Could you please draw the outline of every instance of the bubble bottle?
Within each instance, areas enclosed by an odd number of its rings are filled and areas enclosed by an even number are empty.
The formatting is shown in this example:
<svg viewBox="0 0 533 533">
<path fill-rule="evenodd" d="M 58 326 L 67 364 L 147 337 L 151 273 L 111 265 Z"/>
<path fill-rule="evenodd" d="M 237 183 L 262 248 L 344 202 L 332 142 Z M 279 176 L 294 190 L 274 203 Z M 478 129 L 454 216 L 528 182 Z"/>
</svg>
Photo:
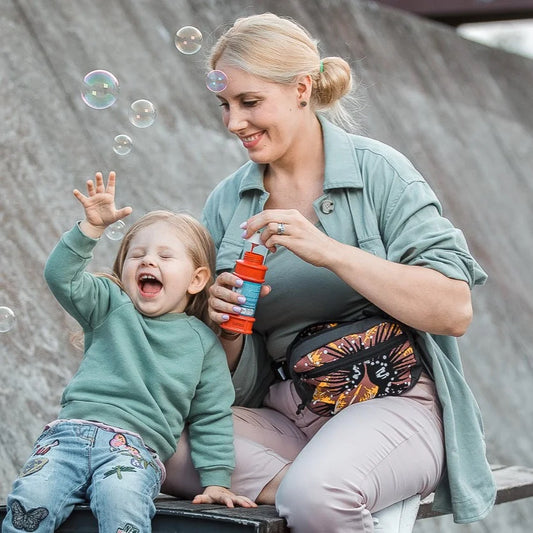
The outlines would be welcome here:
<svg viewBox="0 0 533 533">
<path fill-rule="evenodd" d="M 244 252 L 243 258 L 236 261 L 234 270 L 234 274 L 244 281 L 242 287 L 234 287 L 234 291 L 246 297 L 245 303 L 240 305 L 241 309 L 240 314 L 229 314 L 230 318 L 219 326 L 225 330 L 236 333 L 248 334 L 252 334 L 252 327 L 255 320 L 254 315 L 262 284 L 264 284 L 267 268 L 263 263 L 265 259 L 265 255 L 254 252 L 254 248 L 261 243 L 260 238 L 260 233 L 258 232 L 248 239 L 251 244 L 251 250 Z"/>
</svg>

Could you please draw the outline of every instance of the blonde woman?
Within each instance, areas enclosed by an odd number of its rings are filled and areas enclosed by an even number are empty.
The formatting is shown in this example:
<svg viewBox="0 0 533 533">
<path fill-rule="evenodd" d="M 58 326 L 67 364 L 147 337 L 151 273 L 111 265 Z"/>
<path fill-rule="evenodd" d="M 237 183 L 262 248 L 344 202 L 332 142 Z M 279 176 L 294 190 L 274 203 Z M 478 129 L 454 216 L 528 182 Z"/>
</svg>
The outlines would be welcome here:
<svg viewBox="0 0 533 533">
<path fill-rule="evenodd" d="M 493 506 L 495 490 L 485 452 L 483 433 L 477 405 L 462 373 L 456 338 L 464 334 L 472 318 L 471 288 L 486 281 L 485 273 L 471 255 L 462 234 L 441 213 L 441 205 L 426 181 L 407 159 L 391 147 L 370 138 L 355 135 L 333 123 L 351 127 L 350 109 L 342 104 L 351 97 L 353 78 L 348 62 L 339 57 L 321 57 L 316 41 L 297 22 L 268 13 L 239 19 L 220 38 L 212 50 L 209 68 L 224 72 L 228 85 L 216 94 L 225 126 L 247 150 L 250 160 L 216 187 L 205 204 L 203 220 L 213 237 L 217 251 L 217 278 L 210 290 L 210 318 L 219 325 L 241 309 L 242 297 L 233 289 L 243 282 L 230 272 L 242 249 L 241 240 L 261 230 L 261 240 L 271 253 L 266 257 L 267 277 L 256 312 L 253 336 L 221 331 L 237 395 L 234 412 L 236 463 L 231 487 L 259 503 L 274 503 L 294 533 L 373 532 L 372 514 L 408 498 L 436 491 L 435 508 L 453 513 L 457 523 L 482 519 Z M 275 379 L 270 364 L 283 365 L 288 344 L 306 326 L 319 322 L 355 320 L 366 312 L 382 312 L 416 329 L 429 354 L 432 377 L 425 371 L 416 385 L 402 396 L 390 396 L 354 404 L 329 419 L 306 410 L 297 415 L 299 399 L 290 380 Z M 191 471 L 185 438 L 169 463 L 165 491 L 181 495 L 194 494 L 200 486 Z"/>
</svg>

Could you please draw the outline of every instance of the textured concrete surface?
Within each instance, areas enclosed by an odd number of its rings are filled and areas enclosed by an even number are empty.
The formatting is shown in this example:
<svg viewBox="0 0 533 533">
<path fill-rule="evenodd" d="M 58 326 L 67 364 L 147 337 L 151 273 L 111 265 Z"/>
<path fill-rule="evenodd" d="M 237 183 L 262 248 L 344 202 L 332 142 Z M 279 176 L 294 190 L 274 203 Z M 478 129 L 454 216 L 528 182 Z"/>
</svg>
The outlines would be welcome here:
<svg viewBox="0 0 533 533">
<path fill-rule="evenodd" d="M 268 11 L 295 17 L 320 39 L 322 55 L 341 55 L 350 61 L 360 81 L 362 133 L 387 142 L 405 153 L 423 173 L 443 202 L 445 214 L 464 230 L 472 250 L 491 277 L 486 287 L 474 289 L 476 317 L 467 335 L 461 339 L 465 369 L 484 413 L 489 457 L 492 463 L 533 465 L 532 440 L 533 397 L 531 387 L 533 352 L 533 283 L 529 266 L 533 264 L 532 227 L 533 114 L 531 107 L 533 61 L 463 40 L 452 29 L 372 3 L 355 0 L 281 0 L 277 1 L 177 0 L 1 0 L 0 19 L 0 219 L 1 223 L 0 306 L 9 306 L 17 315 L 16 327 L 0 336 L 0 498 L 4 497 L 41 426 L 55 416 L 62 388 L 77 367 L 80 355 L 69 344 L 69 333 L 76 328 L 49 293 L 42 279 L 42 267 L 55 241 L 81 214 L 70 192 L 80 186 L 97 170 L 118 172 L 120 204 L 134 206 L 134 217 L 154 208 L 184 209 L 198 216 L 207 193 L 223 177 L 247 159 L 243 149 L 223 130 L 216 99 L 204 86 L 205 52 L 223 27 L 240 15 Z M 525 532 L 533 519 L 532 502 L 500 505 L 483 523 L 452 528 L 450 518 L 432 519 L 418 523 L 415 531 Z M 88 108 L 79 96 L 84 74 L 97 68 L 109 70 L 120 79 L 121 91 L 115 106 L 99 111 Z M 175 31 L 186 24 L 198 27 L 204 33 L 204 47 L 197 55 L 180 55 L 172 42 Z M 130 102 L 140 98 L 151 99 L 159 112 L 154 126 L 144 129 L 133 128 L 126 115 Z M 110 264 L 118 244 L 105 238 L 97 250 L 93 270 L 101 270 Z M 113 137 L 121 132 L 132 136 L 134 149 L 127 157 L 112 153 Z"/>
</svg>

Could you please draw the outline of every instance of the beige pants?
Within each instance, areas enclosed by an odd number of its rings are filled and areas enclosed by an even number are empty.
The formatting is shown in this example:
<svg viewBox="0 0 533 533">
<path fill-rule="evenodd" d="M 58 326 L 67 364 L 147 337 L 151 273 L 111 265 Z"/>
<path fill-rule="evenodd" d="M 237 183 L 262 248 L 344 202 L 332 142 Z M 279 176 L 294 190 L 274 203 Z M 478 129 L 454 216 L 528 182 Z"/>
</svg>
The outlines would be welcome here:
<svg viewBox="0 0 533 533">
<path fill-rule="evenodd" d="M 373 532 L 371 513 L 415 494 L 427 495 L 436 487 L 444 469 L 444 452 L 441 412 L 433 383 L 424 373 L 416 386 L 402 396 L 376 399 L 350 406 L 331 418 L 318 417 L 307 410 L 296 416 L 299 400 L 290 381 L 273 384 L 261 409 L 234 408 L 236 467 L 232 477 L 232 491 L 255 499 L 265 485 L 288 463 L 292 463 L 277 493 L 276 505 L 281 516 L 285 517 L 293 533 L 336 533 Z M 176 454 L 167 462 L 167 479 L 162 491 L 189 499 L 202 490 L 197 475 L 192 466 L 187 438 L 180 438 Z"/>
</svg>

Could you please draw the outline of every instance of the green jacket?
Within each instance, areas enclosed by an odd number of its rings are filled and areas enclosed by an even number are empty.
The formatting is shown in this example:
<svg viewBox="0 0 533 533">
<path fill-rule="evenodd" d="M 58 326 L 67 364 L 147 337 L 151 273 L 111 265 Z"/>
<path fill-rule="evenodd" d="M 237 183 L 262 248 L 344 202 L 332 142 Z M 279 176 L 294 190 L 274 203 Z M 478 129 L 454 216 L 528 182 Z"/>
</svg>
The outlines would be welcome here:
<svg viewBox="0 0 533 533">
<path fill-rule="evenodd" d="M 84 330 L 84 355 L 78 370 L 63 392 L 59 418 L 94 420 L 137 433 L 165 462 L 174 452 L 184 426 L 188 424 L 193 462 L 199 473 L 203 486 L 214 485 L 229 487 L 234 461 L 231 405 L 234 399 L 234 393 L 224 351 L 213 331 L 197 318 L 181 313 L 170 313 L 154 318 L 146 317 L 137 311 L 127 294 L 108 278 L 90 274 L 84 270 L 92 257 L 92 250 L 98 241 L 85 236 L 77 225 L 63 236 L 52 252 L 45 267 L 45 277 L 51 290 L 64 309 L 77 320 Z"/>
<path fill-rule="evenodd" d="M 432 268 L 451 278 L 465 280 L 471 288 L 486 281 L 486 274 L 470 254 L 463 234 L 442 215 L 441 205 L 426 181 L 404 156 L 389 146 L 368 138 L 349 134 L 320 117 L 325 149 L 324 195 L 313 202 L 321 229 L 334 239 L 355 246 L 392 261 Z M 453 514 L 456 522 L 465 523 L 483 519 L 494 505 L 496 489 L 487 459 L 481 416 L 477 403 L 463 375 L 457 340 L 453 337 L 432 335 L 421 332 L 431 357 L 434 377 L 443 412 L 447 471 L 436 491 L 433 508 L 439 511 Z M 307 325 L 305 317 L 309 316 L 311 290 L 290 293 L 290 308 L 298 310 L 303 318 L 300 324 L 267 323 L 286 311 L 279 300 L 277 310 L 267 303 L 275 292 L 289 293 L 278 288 L 291 289 L 284 281 L 275 277 L 267 280 L 273 289 L 271 295 L 259 304 L 254 330 L 259 332 L 247 338 L 241 359 L 233 377 L 238 404 L 252 406 L 259 406 L 272 379 L 271 359 L 280 359 L 283 349 L 297 330 Z M 269 195 L 263 185 L 263 167 L 250 161 L 220 183 L 209 196 L 204 209 L 203 220 L 213 236 L 217 249 L 217 267 L 219 271 L 232 269 L 243 248 L 240 223 L 262 210 Z M 353 307 L 354 291 L 346 288 L 346 299 Z M 324 315 L 323 321 L 338 318 Z M 324 310 L 330 301 L 324 299 Z M 299 268 L 294 262 L 289 269 Z M 288 267 L 291 260 L 286 253 Z M 269 313 L 261 312 L 268 306 Z"/>
</svg>

